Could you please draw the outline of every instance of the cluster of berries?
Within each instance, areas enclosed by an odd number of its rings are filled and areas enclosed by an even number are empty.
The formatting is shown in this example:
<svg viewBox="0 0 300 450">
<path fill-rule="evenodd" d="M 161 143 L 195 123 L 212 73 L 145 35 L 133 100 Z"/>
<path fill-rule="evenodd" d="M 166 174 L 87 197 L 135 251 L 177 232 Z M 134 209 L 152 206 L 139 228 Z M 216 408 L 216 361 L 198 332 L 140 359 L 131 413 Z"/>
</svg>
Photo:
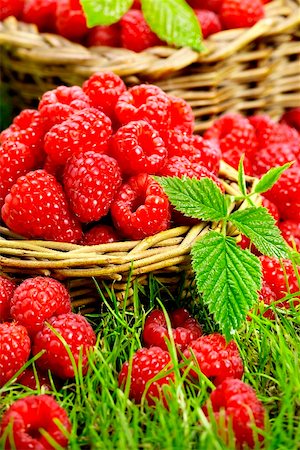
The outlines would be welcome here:
<svg viewBox="0 0 300 450">
<path fill-rule="evenodd" d="M 199 382 L 199 372 L 209 378 L 218 388 L 212 392 L 204 410 L 208 417 L 209 403 L 212 408 L 214 418 L 218 426 L 231 423 L 235 436 L 237 448 L 241 448 L 246 444 L 252 449 L 254 445 L 253 424 L 259 429 L 264 429 L 264 409 L 251 387 L 241 381 L 243 373 L 243 364 L 237 346 L 234 341 L 226 342 L 223 336 L 217 333 L 203 336 L 200 324 L 191 316 L 187 310 L 181 308 L 170 313 L 169 318 L 172 327 L 169 334 L 166 318 L 162 310 L 153 310 L 149 315 L 146 320 L 143 332 L 143 340 L 145 347 L 138 350 L 132 357 L 130 361 L 124 363 L 119 374 L 119 386 L 124 388 L 129 387 L 129 397 L 138 404 L 144 399 L 148 404 L 153 405 L 159 400 L 168 406 L 168 399 L 171 395 L 170 387 L 175 379 L 174 365 L 170 354 L 168 345 L 173 341 L 177 349 L 181 370 L 194 382 Z M 258 439 L 262 440 L 264 436 L 260 435 Z"/>
<path fill-rule="evenodd" d="M 151 47 L 164 44 L 150 28 L 144 18 L 139 0 L 135 1 L 132 7 L 122 18 L 118 23 L 108 26 L 99 26 L 88 29 L 80 0 L 14 0 L 2 0 L 0 15 L 0 21 L 8 16 L 13 15 L 28 23 L 35 23 L 40 31 L 55 32 L 71 40 L 78 41 L 88 46 L 100 46 L 123 47 L 133 51 L 139 52 Z M 190 0 L 189 3 L 193 8 L 201 26 L 203 37 L 205 38 L 224 29 L 251 27 L 259 20 L 264 17 L 264 9 L 263 4 L 269 0 Z"/>
</svg>

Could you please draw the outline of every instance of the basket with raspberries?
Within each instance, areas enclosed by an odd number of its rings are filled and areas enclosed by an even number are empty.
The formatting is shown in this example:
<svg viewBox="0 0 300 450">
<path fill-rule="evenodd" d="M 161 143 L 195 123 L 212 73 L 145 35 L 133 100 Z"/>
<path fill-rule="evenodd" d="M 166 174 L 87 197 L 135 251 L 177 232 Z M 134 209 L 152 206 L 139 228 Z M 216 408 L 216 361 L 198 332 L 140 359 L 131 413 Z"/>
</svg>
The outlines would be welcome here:
<svg viewBox="0 0 300 450">
<path fill-rule="evenodd" d="M 1 71 L 14 100 L 17 112 L 24 108 L 35 108 L 39 99 L 44 92 L 59 85 L 80 85 L 95 72 L 101 70 L 110 70 L 122 77 L 127 85 L 148 82 L 153 82 L 171 95 L 178 95 L 188 101 L 195 112 L 195 131 L 202 131 L 208 128 L 218 116 L 228 111 L 243 112 L 250 114 L 265 112 L 277 119 L 288 108 L 296 107 L 300 92 L 299 67 L 299 6 L 297 0 L 190 0 L 185 4 L 181 0 L 174 7 L 174 2 L 151 0 L 133 1 L 129 11 L 124 10 L 119 19 L 110 10 L 108 16 L 114 17 L 109 22 L 100 9 L 91 10 L 90 2 L 75 0 L 20 0 L 16 1 L 2 0 L 0 14 Z M 199 38 L 190 38 L 194 31 Z M 201 28 L 204 41 L 201 46 Z M 131 2 L 118 2 L 127 5 Z"/>
</svg>

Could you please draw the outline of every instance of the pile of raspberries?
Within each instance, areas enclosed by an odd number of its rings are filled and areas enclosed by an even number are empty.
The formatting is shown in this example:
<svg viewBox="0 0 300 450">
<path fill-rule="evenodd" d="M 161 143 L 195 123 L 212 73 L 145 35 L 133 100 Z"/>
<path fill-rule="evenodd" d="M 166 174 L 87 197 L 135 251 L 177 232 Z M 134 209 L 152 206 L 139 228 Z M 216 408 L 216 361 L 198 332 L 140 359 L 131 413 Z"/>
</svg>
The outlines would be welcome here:
<svg viewBox="0 0 300 450">
<path fill-rule="evenodd" d="M 122 18 L 118 23 L 108 26 L 97 26 L 89 29 L 79 0 L 2 0 L 0 10 L 0 20 L 12 15 L 25 22 L 36 24 L 41 32 L 50 32 L 59 34 L 66 38 L 90 47 L 96 46 L 122 47 L 136 52 L 140 52 L 150 47 L 161 45 L 166 45 L 149 27 L 144 18 L 139 0 L 134 1 L 132 7 Z M 253 26 L 256 22 L 264 17 L 264 4 L 271 0 L 189 0 L 188 2 L 194 10 L 201 27 L 203 36 L 205 38 L 224 29 L 245 28 Z"/>
</svg>

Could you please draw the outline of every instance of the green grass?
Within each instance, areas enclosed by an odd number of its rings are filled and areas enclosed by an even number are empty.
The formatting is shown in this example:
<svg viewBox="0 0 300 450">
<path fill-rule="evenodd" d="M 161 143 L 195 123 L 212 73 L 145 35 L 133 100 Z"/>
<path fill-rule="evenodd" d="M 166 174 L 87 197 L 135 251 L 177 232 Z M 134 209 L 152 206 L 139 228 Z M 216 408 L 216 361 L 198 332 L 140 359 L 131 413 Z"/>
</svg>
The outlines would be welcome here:
<svg viewBox="0 0 300 450">
<path fill-rule="evenodd" d="M 118 388 L 117 377 L 122 363 L 141 346 L 141 330 L 147 313 L 155 306 L 159 306 L 159 297 L 167 292 L 152 280 L 150 294 L 147 302 L 140 302 L 140 294 L 136 288 L 133 310 L 119 309 L 112 292 L 101 314 L 88 315 L 88 318 L 98 333 L 97 345 L 94 353 L 90 355 L 90 366 L 88 374 L 83 378 L 79 370 L 74 381 L 65 384 L 60 390 L 53 389 L 53 394 L 60 404 L 67 410 L 72 423 L 72 432 L 70 438 L 70 449 L 171 449 L 186 450 L 190 449 L 217 450 L 231 449 L 234 447 L 224 445 L 215 431 L 215 425 L 208 422 L 201 408 L 208 395 L 208 389 L 211 385 L 210 381 L 202 377 L 198 385 L 187 382 L 177 373 L 174 386 L 170 388 L 172 399 L 168 410 L 159 403 L 155 408 L 145 405 L 136 405 L 129 400 L 127 393 Z M 266 408 L 269 418 L 266 424 L 264 448 L 272 450 L 296 450 L 300 441 L 300 373 L 299 366 L 300 344 L 300 329 L 299 314 L 295 309 L 288 311 L 277 311 L 277 320 L 271 321 L 253 312 L 251 321 L 246 322 L 236 339 L 245 365 L 244 381 L 251 385 Z M 0 391 L 1 399 L 0 416 L 15 399 L 37 392 L 16 384 L 9 384 Z M 217 329 L 203 305 L 196 304 L 193 300 L 186 300 L 191 310 L 202 322 L 206 331 L 210 332 Z M 176 299 L 172 299 L 168 302 L 175 307 Z"/>
</svg>

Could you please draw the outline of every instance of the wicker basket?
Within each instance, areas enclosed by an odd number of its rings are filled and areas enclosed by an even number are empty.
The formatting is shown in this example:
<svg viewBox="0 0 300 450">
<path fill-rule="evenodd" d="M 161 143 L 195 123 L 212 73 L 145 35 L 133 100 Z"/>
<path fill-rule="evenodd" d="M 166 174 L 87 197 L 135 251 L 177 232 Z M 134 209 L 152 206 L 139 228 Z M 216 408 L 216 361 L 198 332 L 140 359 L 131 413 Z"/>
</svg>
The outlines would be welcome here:
<svg viewBox="0 0 300 450">
<path fill-rule="evenodd" d="M 104 47 L 96 47 L 88 49 L 56 35 L 38 33 L 35 26 L 17 22 L 12 16 L 0 24 L 0 43 L 2 47 L 1 61 L 3 76 L 8 81 L 18 109 L 36 105 L 37 100 L 43 92 L 60 84 L 74 85 L 80 84 L 95 71 L 104 70 L 111 70 L 123 77 L 128 85 L 146 81 L 154 82 L 167 92 L 183 97 L 192 105 L 196 119 L 196 131 L 206 130 L 218 115 L 228 111 L 239 111 L 247 113 L 265 112 L 277 119 L 286 108 L 298 106 L 300 102 L 300 75 L 299 66 L 300 44 L 299 40 L 300 34 L 299 27 L 300 21 L 299 0 L 275 0 L 265 5 L 266 17 L 249 29 L 237 29 L 220 32 L 212 36 L 205 42 L 207 49 L 205 53 L 199 54 L 188 48 L 176 49 L 165 47 L 155 47 L 141 53 L 136 53 L 123 49 L 115 49 Z"/>
<path fill-rule="evenodd" d="M 95 277 L 99 282 L 104 281 L 114 288 L 117 300 L 122 304 L 125 298 L 128 306 L 132 300 L 134 282 L 138 281 L 139 285 L 145 286 L 148 282 L 149 274 L 153 275 L 165 286 L 172 291 L 178 287 L 180 280 L 185 277 L 186 292 L 182 293 L 188 296 L 193 276 L 189 256 L 192 244 L 209 230 L 220 228 L 218 223 L 201 222 L 193 227 L 183 226 L 170 229 L 140 241 L 129 241 L 91 246 L 82 246 L 73 244 L 44 241 L 27 240 L 12 233 L 4 227 L 0 227 L 0 273 L 21 279 L 27 276 L 43 275 L 66 281 L 70 289 L 74 307 L 80 307 L 84 313 L 95 311 L 97 299 L 96 290 L 91 277 Z M 240 195 L 237 184 L 237 171 L 222 161 L 219 176 L 228 194 L 236 196 Z M 239 237 L 237 230 L 232 226 L 228 226 L 227 234 L 234 237 Z M 255 179 L 250 177 L 246 177 L 248 188 L 251 191 Z M 233 210 L 245 207 L 242 201 L 233 205 Z"/>
</svg>

